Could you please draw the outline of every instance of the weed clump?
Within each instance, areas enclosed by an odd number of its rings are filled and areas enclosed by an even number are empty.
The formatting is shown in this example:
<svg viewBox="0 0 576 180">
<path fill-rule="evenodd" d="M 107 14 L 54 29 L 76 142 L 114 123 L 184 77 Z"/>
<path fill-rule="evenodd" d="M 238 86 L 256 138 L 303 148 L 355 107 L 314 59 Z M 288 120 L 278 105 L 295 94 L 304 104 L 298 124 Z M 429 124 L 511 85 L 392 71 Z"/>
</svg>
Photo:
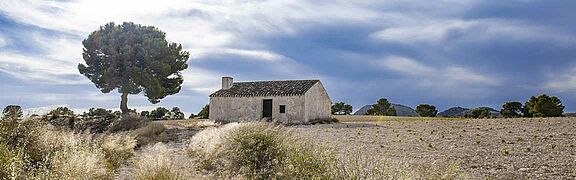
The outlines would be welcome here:
<svg viewBox="0 0 576 180">
<path fill-rule="evenodd" d="M 142 154 L 133 162 L 134 167 L 133 170 L 133 179 L 142 180 L 156 180 L 160 179 L 165 180 L 174 180 L 181 179 L 180 175 L 177 169 L 175 162 L 171 157 L 172 152 L 167 146 L 162 143 L 158 143 L 144 149 Z"/>
</svg>

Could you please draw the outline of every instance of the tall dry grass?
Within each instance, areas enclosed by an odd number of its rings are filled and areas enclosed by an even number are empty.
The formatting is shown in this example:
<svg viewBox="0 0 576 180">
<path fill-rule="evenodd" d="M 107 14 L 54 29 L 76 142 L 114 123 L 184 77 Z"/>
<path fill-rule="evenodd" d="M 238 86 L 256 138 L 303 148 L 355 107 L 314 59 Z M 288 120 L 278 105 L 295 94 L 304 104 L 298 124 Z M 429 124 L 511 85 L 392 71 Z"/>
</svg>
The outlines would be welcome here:
<svg viewBox="0 0 576 180">
<path fill-rule="evenodd" d="M 139 180 L 174 180 L 181 179 L 181 175 L 182 173 L 177 166 L 176 162 L 173 158 L 173 151 L 168 148 L 165 144 L 161 143 L 156 144 L 145 148 L 140 156 L 136 158 L 132 165 L 133 167 L 132 178 Z"/>
<path fill-rule="evenodd" d="M 0 170 L 3 179 L 112 179 L 116 169 L 128 159 L 133 154 L 134 142 L 134 138 L 125 134 L 106 134 L 96 135 L 84 133 L 75 133 L 71 131 L 60 130 L 48 124 L 44 124 L 34 120 L 30 120 L 23 122 L 0 122 L 0 127 L 3 131 L 0 137 L 2 144 L 0 144 L 0 153 L 9 155 L 1 157 Z"/>
</svg>

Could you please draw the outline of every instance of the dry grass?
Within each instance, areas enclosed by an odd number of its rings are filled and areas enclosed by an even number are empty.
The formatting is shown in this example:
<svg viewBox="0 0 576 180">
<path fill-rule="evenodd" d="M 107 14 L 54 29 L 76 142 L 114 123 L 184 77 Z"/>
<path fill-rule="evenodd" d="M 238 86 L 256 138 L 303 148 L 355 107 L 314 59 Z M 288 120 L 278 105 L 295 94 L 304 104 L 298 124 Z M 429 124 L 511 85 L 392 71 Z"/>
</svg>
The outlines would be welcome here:
<svg viewBox="0 0 576 180">
<path fill-rule="evenodd" d="M 0 165 L 4 178 L 13 179 L 112 179 L 114 170 L 126 161 L 133 151 L 134 145 L 134 141 L 133 137 L 123 134 L 103 134 L 96 136 L 92 134 L 75 133 L 71 131 L 57 129 L 53 126 L 35 122 L 35 120 L 29 120 L 29 121 L 16 123 L 16 128 L 8 130 L 4 121 L 0 126 L 4 131 L 0 138 L 3 139 L 0 149 L 0 153 L 10 155 L 1 157 Z M 10 141 L 3 141 L 5 139 L 13 139 Z"/>
<path fill-rule="evenodd" d="M 185 120 L 172 120 L 154 121 L 160 123 L 168 127 L 177 128 L 203 128 L 216 127 L 220 126 L 220 124 L 206 119 L 189 119 Z"/>
<path fill-rule="evenodd" d="M 132 178 L 139 180 L 174 180 L 181 179 L 182 172 L 179 172 L 177 167 L 176 162 L 173 158 L 173 151 L 168 148 L 165 144 L 161 143 L 156 144 L 148 147 L 135 159 L 133 163 L 133 167 Z"/>
</svg>

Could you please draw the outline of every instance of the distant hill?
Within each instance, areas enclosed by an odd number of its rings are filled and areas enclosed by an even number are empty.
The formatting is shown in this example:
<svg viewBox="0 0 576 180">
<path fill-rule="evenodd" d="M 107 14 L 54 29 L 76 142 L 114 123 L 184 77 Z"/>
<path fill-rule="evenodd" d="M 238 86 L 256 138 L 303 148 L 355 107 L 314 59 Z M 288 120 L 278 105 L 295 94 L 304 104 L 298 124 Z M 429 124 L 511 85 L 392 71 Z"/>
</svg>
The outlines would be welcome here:
<svg viewBox="0 0 576 180">
<path fill-rule="evenodd" d="M 413 109 L 410 107 L 404 105 L 396 104 L 390 104 L 396 109 L 397 115 L 398 116 L 404 116 L 417 117 L 419 116 L 417 112 Z M 365 115 L 367 112 L 371 107 L 371 105 L 366 105 L 364 106 L 354 113 L 354 115 Z"/>
<path fill-rule="evenodd" d="M 442 117 L 461 117 L 466 116 L 464 115 L 470 111 L 470 109 L 461 107 L 453 107 L 451 108 L 450 108 L 437 114 L 437 116 Z"/>
<path fill-rule="evenodd" d="M 437 114 L 439 115 L 436 116 L 443 117 L 464 117 L 465 115 L 470 113 L 473 109 L 466 108 L 460 107 L 453 107 Z M 489 110 L 491 115 L 494 116 L 500 116 L 500 112 L 490 107 L 479 107 L 474 109 L 482 108 L 483 109 L 487 109 Z"/>
</svg>

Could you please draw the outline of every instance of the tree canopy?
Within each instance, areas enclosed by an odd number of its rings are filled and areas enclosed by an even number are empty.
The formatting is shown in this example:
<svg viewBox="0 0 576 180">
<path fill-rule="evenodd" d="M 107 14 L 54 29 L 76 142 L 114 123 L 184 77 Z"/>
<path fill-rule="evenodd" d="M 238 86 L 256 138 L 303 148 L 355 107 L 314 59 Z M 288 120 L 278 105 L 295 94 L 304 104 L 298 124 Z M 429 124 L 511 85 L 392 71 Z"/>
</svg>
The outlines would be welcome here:
<svg viewBox="0 0 576 180">
<path fill-rule="evenodd" d="M 377 103 L 372 105 L 372 108 L 367 111 L 366 115 L 388 116 L 397 116 L 395 108 L 392 106 L 386 98 L 382 98 L 378 100 Z"/>
<path fill-rule="evenodd" d="M 167 109 L 163 107 L 158 107 L 150 112 L 150 118 L 154 120 L 165 120 L 170 118 L 170 111 Z"/>
<path fill-rule="evenodd" d="M 425 104 L 421 104 L 417 106 L 415 111 L 422 117 L 435 117 L 437 115 L 438 111 L 434 105 Z"/>
<path fill-rule="evenodd" d="M 127 98 L 128 94 L 140 94 L 142 91 L 151 103 L 157 103 L 166 96 L 175 94 L 180 91 L 183 80 L 181 72 L 188 67 L 187 62 L 189 55 L 188 51 L 183 51 L 181 45 L 176 43 L 168 43 L 165 33 L 152 26 L 144 26 L 130 22 L 125 22 L 121 25 L 117 25 L 111 22 L 101 27 L 97 30 L 93 32 L 82 42 L 84 47 L 83 52 L 83 57 L 85 64 L 79 64 L 78 69 L 81 74 L 85 76 L 99 88 L 104 93 L 108 93 L 116 89 L 120 93 L 122 98 L 120 108 L 123 114 L 127 114 L 129 110 L 127 106 Z"/>
<path fill-rule="evenodd" d="M 337 115 L 350 115 L 352 112 L 353 111 L 353 107 L 350 105 L 343 102 L 338 102 L 334 104 L 333 104 L 331 108 L 331 110 L 332 114 Z"/>
<path fill-rule="evenodd" d="M 198 114 L 197 117 L 199 117 L 201 119 L 208 119 L 209 117 L 209 105 L 205 105 L 202 109 Z"/>
<path fill-rule="evenodd" d="M 533 117 L 558 117 L 563 116 L 564 108 L 561 101 L 557 97 L 553 96 L 549 96 L 545 94 L 544 94 L 537 97 L 533 96 L 526 102 L 524 106 L 526 114 L 526 116 Z"/>
<path fill-rule="evenodd" d="M 171 111 L 170 110 L 171 118 L 171 119 L 178 120 L 184 119 L 185 118 L 185 114 L 177 107 L 173 107 Z"/>
<path fill-rule="evenodd" d="M 68 108 L 66 107 L 59 107 L 49 112 L 48 115 L 49 115 L 53 118 L 66 117 L 71 117 L 75 116 L 74 112 Z"/>
<path fill-rule="evenodd" d="M 489 118 L 491 114 L 490 113 L 490 109 L 486 108 L 474 108 L 476 109 L 472 109 L 470 113 L 466 115 L 467 117 L 476 118 Z"/>
<path fill-rule="evenodd" d="M 9 105 L 5 107 L 2 112 L 2 119 L 4 120 L 9 119 L 14 120 L 18 120 L 22 119 L 23 115 L 22 109 L 21 106 L 17 105 Z"/>
<path fill-rule="evenodd" d="M 500 114 L 504 117 L 509 118 L 513 118 L 522 117 L 524 111 L 522 103 L 518 102 L 507 102 L 502 105 L 502 109 L 500 110 Z"/>
</svg>

